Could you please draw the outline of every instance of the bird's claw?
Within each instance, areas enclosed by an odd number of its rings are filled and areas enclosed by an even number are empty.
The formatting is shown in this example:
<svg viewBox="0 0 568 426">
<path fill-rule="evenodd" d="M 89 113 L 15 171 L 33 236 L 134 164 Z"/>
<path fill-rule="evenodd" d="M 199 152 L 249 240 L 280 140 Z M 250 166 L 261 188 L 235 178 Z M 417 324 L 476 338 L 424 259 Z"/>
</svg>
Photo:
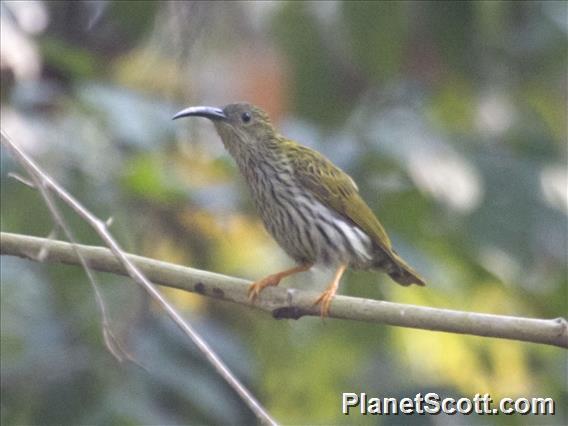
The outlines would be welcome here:
<svg viewBox="0 0 568 426">
<path fill-rule="evenodd" d="M 255 300 L 263 289 L 270 286 L 276 286 L 280 283 L 280 279 L 276 273 L 275 275 L 271 275 L 260 280 L 255 282 L 249 286 L 248 291 L 248 297 L 251 302 Z"/>
<path fill-rule="evenodd" d="M 332 300 L 335 295 L 335 291 L 327 290 L 323 292 L 313 304 L 312 306 L 317 306 L 315 305 L 321 304 L 320 311 L 320 315 L 323 320 L 328 316 Z"/>
</svg>

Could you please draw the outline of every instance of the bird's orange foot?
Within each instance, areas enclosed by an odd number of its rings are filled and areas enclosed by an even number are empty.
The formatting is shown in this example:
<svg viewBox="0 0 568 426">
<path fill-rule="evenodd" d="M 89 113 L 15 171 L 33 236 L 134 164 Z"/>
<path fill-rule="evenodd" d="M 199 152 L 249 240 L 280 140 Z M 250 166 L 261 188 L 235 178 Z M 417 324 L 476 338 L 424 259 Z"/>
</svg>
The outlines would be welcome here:
<svg viewBox="0 0 568 426">
<path fill-rule="evenodd" d="M 335 272 L 334 277 L 329 286 L 318 298 L 314 303 L 313 306 L 321 304 L 320 311 L 321 318 L 324 319 L 328 316 L 331 303 L 337 291 L 339 284 L 340 279 L 347 267 L 347 264 L 341 264 Z"/>
<path fill-rule="evenodd" d="M 248 291 L 248 297 L 250 301 L 254 301 L 263 289 L 270 286 L 277 286 L 282 278 L 280 274 L 273 274 L 275 275 L 270 275 L 260 280 L 255 282 L 249 286 Z"/>
<path fill-rule="evenodd" d="M 269 286 L 277 286 L 282 279 L 294 274 L 305 271 L 311 268 L 312 263 L 305 263 L 290 269 L 274 274 L 268 276 L 250 285 L 248 290 L 248 294 L 249 300 L 254 301 L 263 289 Z"/>
<path fill-rule="evenodd" d="M 314 303 L 313 306 L 320 304 L 320 315 L 323 320 L 326 316 L 328 316 L 329 311 L 334 295 L 335 297 L 336 289 L 334 288 L 326 290 L 322 293 Z"/>
</svg>

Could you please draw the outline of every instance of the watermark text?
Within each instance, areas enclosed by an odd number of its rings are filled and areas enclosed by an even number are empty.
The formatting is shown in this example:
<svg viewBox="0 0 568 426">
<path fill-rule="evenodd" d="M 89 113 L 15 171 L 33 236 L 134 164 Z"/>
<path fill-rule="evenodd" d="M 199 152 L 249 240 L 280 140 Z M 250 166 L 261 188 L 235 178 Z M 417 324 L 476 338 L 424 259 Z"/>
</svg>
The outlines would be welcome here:
<svg viewBox="0 0 568 426">
<path fill-rule="evenodd" d="M 426 394 L 418 393 L 413 398 L 407 397 L 402 398 L 384 397 L 370 397 L 365 393 L 342 393 L 342 412 L 346 415 L 356 412 L 365 415 L 382 415 L 445 414 L 460 414 L 467 415 L 471 414 L 492 415 L 502 414 L 509 415 L 516 414 L 555 415 L 555 401 L 551 398 L 536 397 L 528 398 L 503 398 L 497 401 L 493 400 L 488 393 L 482 394 L 476 394 L 471 398 L 464 397 L 458 398 L 447 397 L 443 398 L 436 393 L 431 392 Z"/>
</svg>

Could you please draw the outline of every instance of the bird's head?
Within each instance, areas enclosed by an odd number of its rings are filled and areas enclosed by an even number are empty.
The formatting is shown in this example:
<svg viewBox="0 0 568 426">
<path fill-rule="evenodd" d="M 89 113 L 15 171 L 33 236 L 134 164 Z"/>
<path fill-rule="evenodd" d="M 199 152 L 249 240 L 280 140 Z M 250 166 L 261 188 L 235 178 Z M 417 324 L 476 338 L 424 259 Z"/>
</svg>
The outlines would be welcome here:
<svg viewBox="0 0 568 426">
<path fill-rule="evenodd" d="M 222 108 L 202 106 L 189 107 L 177 113 L 172 119 L 196 116 L 210 119 L 213 123 L 225 146 L 231 154 L 237 157 L 244 153 L 261 152 L 263 147 L 272 142 L 275 136 L 275 131 L 268 116 L 262 109 L 247 103 L 233 103 Z"/>
</svg>

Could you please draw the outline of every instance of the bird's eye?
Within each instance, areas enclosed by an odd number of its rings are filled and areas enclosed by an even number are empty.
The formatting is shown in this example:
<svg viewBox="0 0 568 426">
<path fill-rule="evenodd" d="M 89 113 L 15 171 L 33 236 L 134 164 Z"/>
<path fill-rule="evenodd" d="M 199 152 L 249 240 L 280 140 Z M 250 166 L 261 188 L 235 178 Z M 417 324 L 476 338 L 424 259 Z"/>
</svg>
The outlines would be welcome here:
<svg viewBox="0 0 568 426">
<path fill-rule="evenodd" d="M 251 118 L 251 116 L 250 112 L 244 112 L 243 114 L 242 112 L 241 118 L 244 123 L 246 123 L 250 122 Z"/>
</svg>

